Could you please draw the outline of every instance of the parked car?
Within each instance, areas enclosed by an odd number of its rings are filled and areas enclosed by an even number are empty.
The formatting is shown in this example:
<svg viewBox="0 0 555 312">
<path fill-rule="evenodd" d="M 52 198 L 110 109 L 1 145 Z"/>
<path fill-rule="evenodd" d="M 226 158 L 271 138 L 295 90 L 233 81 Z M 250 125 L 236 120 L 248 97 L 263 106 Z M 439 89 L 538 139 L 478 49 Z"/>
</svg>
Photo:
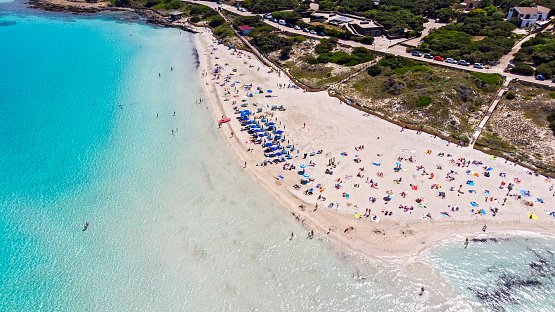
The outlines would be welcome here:
<svg viewBox="0 0 555 312">
<path fill-rule="evenodd" d="M 473 67 L 476 68 L 483 69 L 484 68 L 483 65 L 482 65 L 479 63 L 474 63 Z"/>
<path fill-rule="evenodd" d="M 266 14 L 264 14 L 263 17 L 265 19 L 271 19 L 271 16 Z"/>
<path fill-rule="evenodd" d="M 465 66 L 469 66 L 472 65 L 468 62 L 464 60 L 459 60 L 458 64 L 461 65 Z"/>
<path fill-rule="evenodd" d="M 326 35 L 324 32 L 320 32 L 319 35 L 323 36 L 327 36 Z"/>
<path fill-rule="evenodd" d="M 312 30 L 310 32 L 311 34 L 315 35 L 318 33 L 316 31 Z"/>
<path fill-rule="evenodd" d="M 244 12 L 246 12 L 246 9 L 244 8 L 239 8 L 239 11 Z"/>
<path fill-rule="evenodd" d="M 278 22 L 278 20 L 274 18 L 273 18 L 270 20 L 276 23 Z"/>
<path fill-rule="evenodd" d="M 453 64 L 457 64 L 457 61 L 451 58 L 447 58 L 446 60 L 445 58 L 445 62 Z"/>
<path fill-rule="evenodd" d="M 309 32 L 311 31 L 307 28 L 304 28 L 303 31 L 308 33 Z"/>
<path fill-rule="evenodd" d="M 301 30 L 301 29 L 298 25 L 294 25 L 294 29 L 297 30 Z"/>
<path fill-rule="evenodd" d="M 430 59 L 434 59 L 434 58 L 431 54 L 427 53 L 425 55 L 424 53 L 424 58 Z"/>
<path fill-rule="evenodd" d="M 437 61 L 445 61 L 445 59 L 440 56 L 434 56 L 434 58 L 433 59 Z"/>
<path fill-rule="evenodd" d="M 420 57 L 423 55 L 421 53 L 417 51 L 413 51 L 412 54 L 414 56 Z"/>
<path fill-rule="evenodd" d="M 286 24 L 286 22 L 285 21 L 281 19 L 281 20 L 278 21 L 279 24 L 285 26 Z"/>
<path fill-rule="evenodd" d="M 536 78 L 537 80 L 544 81 L 545 79 L 545 77 L 541 75 L 537 75 Z"/>
</svg>

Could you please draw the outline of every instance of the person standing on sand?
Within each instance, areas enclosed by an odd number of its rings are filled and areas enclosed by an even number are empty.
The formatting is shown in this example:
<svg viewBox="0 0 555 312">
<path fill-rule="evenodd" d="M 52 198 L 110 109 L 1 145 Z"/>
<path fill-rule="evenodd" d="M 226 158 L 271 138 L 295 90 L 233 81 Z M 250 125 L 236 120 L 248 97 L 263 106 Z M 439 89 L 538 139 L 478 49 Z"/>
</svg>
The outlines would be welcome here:
<svg viewBox="0 0 555 312">
<path fill-rule="evenodd" d="M 292 231 L 290 239 L 291 241 L 294 237 L 294 233 Z"/>
<path fill-rule="evenodd" d="M 483 232 L 485 232 L 487 228 L 487 224 L 485 224 L 482 229 Z"/>
<path fill-rule="evenodd" d="M 467 248 L 469 244 L 469 240 L 467 236 L 465 243 L 465 250 Z"/>
</svg>

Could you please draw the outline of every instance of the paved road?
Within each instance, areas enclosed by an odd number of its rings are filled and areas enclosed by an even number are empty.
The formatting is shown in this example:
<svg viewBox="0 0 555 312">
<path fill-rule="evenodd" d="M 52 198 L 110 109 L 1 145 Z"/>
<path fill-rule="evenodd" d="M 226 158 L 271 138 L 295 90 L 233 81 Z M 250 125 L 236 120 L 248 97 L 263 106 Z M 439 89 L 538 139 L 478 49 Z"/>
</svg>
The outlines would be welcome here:
<svg viewBox="0 0 555 312">
<path fill-rule="evenodd" d="M 390 40 L 380 37 L 376 37 L 374 45 L 366 45 L 356 42 L 345 40 L 340 40 L 341 43 L 353 47 L 357 47 L 362 46 L 375 51 L 388 53 L 434 64 L 440 64 L 443 66 L 456 69 L 461 69 L 472 72 L 493 73 L 499 73 L 511 79 L 519 78 L 519 80 L 536 83 L 541 85 L 555 87 L 555 84 L 548 80 L 544 81 L 537 81 L 534 77 L 517 75 L 503 72 L 506 66 L 499 65 L 488 68 L 480 69 L 469 66 L 465 66 L 436 61 L 414 56 L 406 52 L 406 47 L 396 44 L 405 39 Z M 220 7 L 235 14 L 246 16 L 261 15 L 249 12 L 241 12 L 235 7 L 223 4 L 219 5 L 214 2 L 191 0 L 182 0 L 180 1 L 206 5 L 212 8 L 216 9 Z M 264 22 L 272 26 L 288 32 L 311 38 L 320 39 L 323 37 L 307 34 L 301 30 L 297 30 L 264 20 Z M 516 47 L 512 49 L 516 52 L 516 51 Z"/>
</svg>

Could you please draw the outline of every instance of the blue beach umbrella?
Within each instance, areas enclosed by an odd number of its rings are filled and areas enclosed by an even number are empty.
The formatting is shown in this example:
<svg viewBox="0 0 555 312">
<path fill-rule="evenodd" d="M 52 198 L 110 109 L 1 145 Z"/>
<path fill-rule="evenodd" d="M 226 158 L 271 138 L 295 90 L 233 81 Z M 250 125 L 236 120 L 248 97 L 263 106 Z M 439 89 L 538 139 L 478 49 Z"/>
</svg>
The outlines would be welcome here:
<svg viewBox="0 0 555 312">
<path fill-rule="evenodd" d="M 274 122 L 270 122 L 269 121 L 268 125 L 272 126 L 276 124 Z"/>
<path fill-rule="evenodd" d="M 256 129 L 252 131 L 256 132 L 260 132 L 260 130 L 258 129 Z"/>
<path fill-rule="evenodd" d="M 268 93 L 272 93 L 274 91 L 270 90 L 267 90 Z"/>
<path fill-rule="evenodd" d="M 270 147 L 274 144 L 270 143 L 266 143 L 265 145 L 266 147 Z"/>
<path fill-rule="evenodd" d="M 279 153 L 275 153 L 276 156 L 282 156 L 282 153 L 278 152 Z"/>
<path fill-rule="evenodd" d="M 277 134 L 281 134 L 284 132 L 281 130 L 277 130 L 276 132 Z"/>
<path fill-rule="evenodd" d="M 258 137 L 264 137 L 264 134 L 260 133 L 259 135 L 258 133 Z"/>
<path fill-rule="evenodd" d="M 306 164 L 302 164 L 301 163 L 300 168 L 304 168 L 303 169 L 307 167 L 307 165 Z"/>
<path fill-rule="evenodd" d="M 276 151 L 278 149 L 274 147 L 269 148 L 273 151 Z"/>
<path fill-rule="evenodd" d="M 310 173 L 306 172 L 303 174 L 304 177 L 309 178 L 310 177 Z"/>
<path fill-rule="evenodd" d="M 399 167 L 403 166 L 402 165 L 401 163 L 397 162 L 396 161 L 396 165 Z"/>
</svg>

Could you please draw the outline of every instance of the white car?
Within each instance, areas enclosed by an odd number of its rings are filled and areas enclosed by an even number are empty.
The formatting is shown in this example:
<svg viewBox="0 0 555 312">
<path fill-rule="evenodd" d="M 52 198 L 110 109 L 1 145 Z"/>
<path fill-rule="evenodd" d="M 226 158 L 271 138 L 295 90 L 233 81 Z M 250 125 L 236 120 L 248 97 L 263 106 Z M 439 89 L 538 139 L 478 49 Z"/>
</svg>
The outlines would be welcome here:
<svg viewBox="0 0 555 312">
<path fill-rule="evenodd" d="M 239 8 L 239 11 L 244 12 L 246 12 L 246 9 L 244 8 Z"/>
<path fill-rule="evenodd" d="M 312 30 L 310 32 L 311 34 L 315 35 L 318 33 L 316 31 Z"/>
<path fill-rule="evenodd" d="M 301 30 L 301 29 L 298 25 L 294 25 L 294 29 L 297 30 Z"/>
</svg>

